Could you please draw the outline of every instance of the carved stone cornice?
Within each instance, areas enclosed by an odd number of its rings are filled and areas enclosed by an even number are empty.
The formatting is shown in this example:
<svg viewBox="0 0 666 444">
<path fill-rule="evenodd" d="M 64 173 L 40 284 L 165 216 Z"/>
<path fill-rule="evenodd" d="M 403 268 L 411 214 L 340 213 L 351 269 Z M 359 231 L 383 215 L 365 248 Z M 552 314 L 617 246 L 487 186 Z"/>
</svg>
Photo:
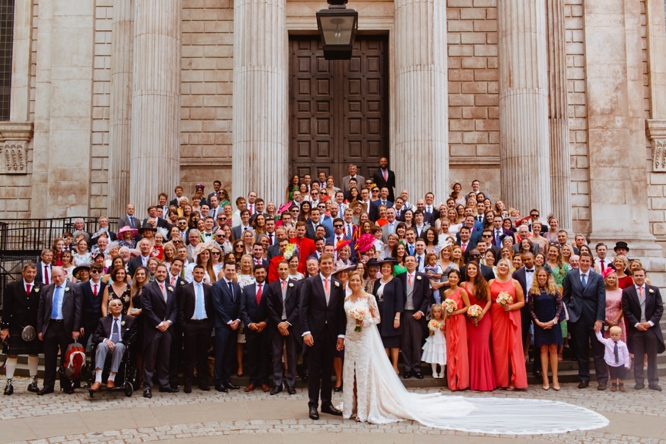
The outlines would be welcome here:
<svg viewBox="0 0 666 444">
<path fill-rule="evenodd" d="M 27 174 L 27 145 L 32 139 L 34 132 L 34 122 L 0 122 L 0 174 Z"/>
<path fill-rule="evenodd" d="M 653 153 L 653 172 L 666 172 L 666 119 L 648 119 L 646 122 L 646 129 L 648 137 L 651 141 Z"/>
</svg>

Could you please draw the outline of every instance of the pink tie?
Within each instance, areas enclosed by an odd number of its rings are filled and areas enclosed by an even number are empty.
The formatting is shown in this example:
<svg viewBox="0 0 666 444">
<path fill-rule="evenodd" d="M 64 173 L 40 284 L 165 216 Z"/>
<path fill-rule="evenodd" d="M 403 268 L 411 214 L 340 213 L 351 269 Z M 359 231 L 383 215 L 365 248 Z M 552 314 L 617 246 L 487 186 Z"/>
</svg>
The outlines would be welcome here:
<svg viewBox="0 0 666 444">
<path fill-rule="evenodd" d="M 175 278 L 176 280 L 175 276 L 172 276 L 171 281 L 171 286 L 174 286 L 175 284 Z"/>
<path fill-rule="evenodd" d="M 413 285 L 413 276 L 412 274 L 408 274 L 408 281 L 410 286 Z"/>
<path fill-rule="evenodd" d="M 287 282 L 288 281 L 282 281 L 281 288 L 282 286 L 282 291 L 284 292 L 286 288 Z"/>
<path fill-rule="evenodd" d="M 159 285 L 163 295 L 165 298 L 166 300 L 166 293 L 165 288 L 163 283 L 159 283 Z"/>
<path fill-rule="evenodd" d="M 256 295 L 256 300 L 257 306 L 260 306 L 262 294 L 262 283 L 259 283 L 258 285 L 258 289 Z"/>
<path fill-rule="evenodd" d="M 324 278 L 324 288 L 326 293 L 328 294 L 330 290 L 329 289 L 329 280 L 328 278 Z"/>
<path fill-rule="evenodd" d="M 385 181 L 387 182 L 388 180 L 387 175 L 387 171 L 385 170 L 383 170 L 383 176 Z"/>
</svg>

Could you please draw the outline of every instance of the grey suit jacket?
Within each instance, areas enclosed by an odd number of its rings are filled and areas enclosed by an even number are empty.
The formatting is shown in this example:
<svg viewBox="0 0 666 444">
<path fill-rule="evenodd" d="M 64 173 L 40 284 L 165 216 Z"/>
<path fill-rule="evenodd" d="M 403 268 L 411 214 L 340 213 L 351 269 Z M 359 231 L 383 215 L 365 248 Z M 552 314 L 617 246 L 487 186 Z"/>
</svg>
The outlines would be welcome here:
<svg viewBox="0 0 666 444">
<path fill-rule="evenodd" d="M 120 217 L 118 221 L 118 230 L 123 227 L 126 226 L 130 226 L 130 224 L 129 219 L 127 215 L 123 215 L 125 216 Z M 141 222 L 138 218 L 134 217 L 132 217 L 134 221 L 134 228 L 138 230 L 139 229 L 141 228 Z"/>
<path fill-rule="evenodd" d="M 398 222 L 397 220 L 393 222 L 393 226 L 391 230 L 389 228 L 389 223 L 385 224 L 382 228 L 382 241 L 386 244 L 388 241 L 388 236 L 393 233 L 395 233 L 395 228 L 396 228 L 399 221 Z"/>
<path fill-rule="evenodd" d="M 346 193 L 348 190 L 349 192 L 349 186 L 348 182 L 350 178 L 350 175 L 348 175 L 343 177 L 342 182 L 342 191 Z M 365 185 L 365 177 L 362 176 L 356 173 L 355 178 L 357 179 L 358 183 L 358 190 L 360 191 Z"/>
</svg>

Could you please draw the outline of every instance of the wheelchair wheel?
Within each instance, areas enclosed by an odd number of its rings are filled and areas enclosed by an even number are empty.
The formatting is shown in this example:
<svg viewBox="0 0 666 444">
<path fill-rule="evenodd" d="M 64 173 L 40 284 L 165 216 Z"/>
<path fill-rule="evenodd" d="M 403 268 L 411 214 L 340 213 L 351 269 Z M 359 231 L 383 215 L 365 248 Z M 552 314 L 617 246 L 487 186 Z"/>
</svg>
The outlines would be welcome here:
<svg viewBox="0 0 666 444">
<path fill-rule="evenodd" d="M 127 381 L 124 386 L 124 393 L 126 397 L 131 397 L 133 393 L 133 387 L 131 382 Z"/>
</svg>

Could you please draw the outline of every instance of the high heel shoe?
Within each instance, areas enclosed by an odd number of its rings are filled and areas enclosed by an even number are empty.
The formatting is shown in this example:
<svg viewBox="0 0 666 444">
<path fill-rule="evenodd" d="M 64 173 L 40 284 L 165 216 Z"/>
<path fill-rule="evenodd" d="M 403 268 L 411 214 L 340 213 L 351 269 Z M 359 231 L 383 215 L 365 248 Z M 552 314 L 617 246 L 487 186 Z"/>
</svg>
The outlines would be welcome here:
<svg viewBox="0 0 666 444">
<path fill-rule="evenodd" d="M 553 385 L 553 390 L 556 391 L 560 391 L 560 386 L 558 385 Z"/>
<path fill-rule="evenodd" d="M 546 385 L 542 386 L 542 389 L 546 391 L 547 391 L 551 388 L 549 387 L 551 386 Z"/>
</svg>

